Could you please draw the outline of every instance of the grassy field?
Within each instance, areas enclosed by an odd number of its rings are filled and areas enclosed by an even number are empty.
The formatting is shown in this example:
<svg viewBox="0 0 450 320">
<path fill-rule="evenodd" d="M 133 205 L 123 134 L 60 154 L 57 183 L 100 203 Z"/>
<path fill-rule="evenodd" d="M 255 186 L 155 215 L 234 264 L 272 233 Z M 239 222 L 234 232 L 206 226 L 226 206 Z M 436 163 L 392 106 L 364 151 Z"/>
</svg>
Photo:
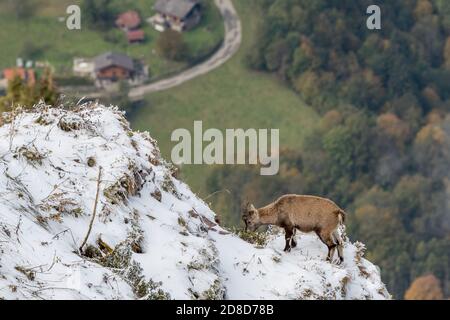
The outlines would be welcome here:
<svg viewBox="0 0 450 320">
<path fill-rule="evenodd" d="M 186 63 L 178 63 L 164 59 L 157 54 L 155 48 L 159 32 L 155 31 L 148 23 L 142 22 L 147 38 L 145 43 L 129 45 L 126 40 L 124 33 L 113 26 L 106 32 L 91 31 L 83 22 L 83 12 L 82 17 L 82 30 L 67 30 L 64 21 L 59 21 L 58 17 L 65 17 L 66 8 L 70 4 L 81 4 L 82 0 L 30 0 L 34 5 L 33 15 L 25 19 L 18 19 L 15 15 L 11 0 L 0 0 L 0 41 L 1 45 L 0 56 L 0 70 L 15 64 L 15 60 L 19 56 L 26 59 L 49 61 L 56 69 L 59 75 L 69 74 L 71 70 L 73 57 L 91 57 L 109 50 L 125 53 L 135 58 L 141 59 L 149 65 L 152 76 L 159 76 L 185 67 Z M 215 6 L 209 4 L 200 25 L 193 30 L 184 34 L 185 40 L 193 55 L 202 54 L 217 45 L 223 38 L 223 25 L 220 18 L 220 14 Z M 144 19 L 153 14 L 152 6 L 155 0 L 116 0 L 119 12 L 129 9 L 138 9 Z"/>
<path fill-rule="evenodd" d="M 159 145 L 165 157 L 170 160 L 170 151 L 174 145 L 170 140 L 171 132 L 177 128 L 186 128 L 192 132 L 194 120 L 203 120 L 203 128 L 216 128 L 220 129 L 231 128 L 280 128 L 280 142 L 282 146 L 288 146 L 292 148 L 300 148 L 304 137 L 311 129 L 317 119 L 316 113 L 302 102 L 300 98 L 291 90 L 272 76 L 266 74 L 250 71 L 245 65 L 244 59 L 254 40 L 254 36 L 263 16 L 255 12 L 251 2 L 256 0 L 235 0 L 234 3 L 240 15 L 243 25 L 243 44 L 238 54 L 223 66 L 213 72 L 171 90 L 150 95 L 142 106 L 129 115 L 134 129 L 149 130 L 152 136 L 159 141 Z M 182 178 L 197 192 L 205 196 L 205 180 L 211 168 L 203 165 L 191 165 L 182 167 Z"/>
</svg>

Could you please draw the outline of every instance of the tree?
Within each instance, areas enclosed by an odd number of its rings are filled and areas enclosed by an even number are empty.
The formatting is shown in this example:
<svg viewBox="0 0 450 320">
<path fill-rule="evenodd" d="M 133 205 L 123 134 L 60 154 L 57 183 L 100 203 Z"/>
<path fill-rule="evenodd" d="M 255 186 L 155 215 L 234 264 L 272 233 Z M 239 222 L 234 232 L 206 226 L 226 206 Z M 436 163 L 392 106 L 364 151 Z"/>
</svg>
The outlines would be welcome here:
<svg viewBox="0 0 450 320">
<path fill-rule="evenodd" d="M 434 275 L 430 274 L 416 278 L 406 292 L 404 298 L 407 300 L 441 300 L 444 298 L 442 290 L 439 281 Z"/>
<path fill-rule="evenodd" d="M 23 90 L 24 86 L 22 79 L 18 75 L 8 82 L 7 90 L 6 91 L 6 95 L 2 97 L 0 97 L 0 112 L 10 111 L 16 103 L 17 105 L 21 99 L 21 94 Z"/>
<path fill-rule="evenodd" d="M 9 81 L 5 96 L 0 97 L 0 111 L 2 112 L 11 110 L 18 106 L 27 107 L 31 107 L 41 100 L 50 105 L 55 105 L 59 96 L 58 91 L 53 79 L 53 76 L 50 70 L 46 68 L 41 78 L 37 84 L 24 83 L 24 81 L 18 75 Z"/>
<path fill-rule="evenodd" d="M 447 0 L 435 0 L 436 8 L 442 19 L 442 22 L 443 26 L 446 30 L 448 33 L 450 30 L 450 2 Z"/>
<path fill-rule="evenodd" d="M 287 60 L 286 60 L 289 54 L 289 47 L 286 41 L 281 39 L 268 46 L 265 56 L 266 66 L 268 71 L 275 71 L 279 70 L 282 66 Z"/>
<path fill-rule="evenodd" d="M 432 14 L 433 12 L 433 6 L 429 0 L 419 0 L 414 11 L 414 12 L 416 19 L 420 19 L 428 16 Z"/>
<path fill-rule="evenodd" d="M 450 160 L 450 139 L 449 134 L 446 129 L 450 123 L 450 117 L 446 117 L 445 121 L 439 124 L 426 124 L 417 134 L 414 141 L 414 157 L 419 169 L 423 175 L 430 177 L 434 181 L 439 181 L 448 174 L 448 164 Z"/>
<path fill-rule="evenodd" d="M 112 0 L 84 0 L 82 4 L 83 19 L 92 27 L 96 29 L 104 30 L 112 26 L 113 23 L 116 16 L 116 13 L 112 5 Z"/>
<path fill-rule="evenodd" d="M 17 1 L 12 1 L 14 13 L 18 19 L 25 19 L 29 18 L 33 15 L 35 8 L 35 3 L 31 0 L 21 0 L 19 1 L 15 0 Z"/>
<path fill-rule="evenodd" d="M 160 54 L 167 59 L 179 61 L 187 57 L 187 47 L 184 41 L 182 34 L 176 31 L 169 29 L 167 29 L 159 35 L 157 42 L 157 49 Z"/>
<path fill-rule="evenodd" d="M 323 146 L 330 161 L 329 166 L 331 176 L 337 178 L 346 175 L 352 179 L 365 172 L 371 167 L 371 159 L 373 158 L 371 154 L 371 142 L 373 139 L 373 132 L 368 128 L 372 127 L 370 118 L 363 113 L 358 113 L 347 117 L 345 124 L 335 127 L 325 134 L 323 138 Z"/>
<path fill-rule="evenodd" d="M 444 58 L 444 64 L 445 68 L 450 69 L 450 37 L 447 37 L 444 48 L 443 56 Z"/>
<path fill-rule="evenodd" d="M 44 46 L 39 42 L 26 40 L 23 44 L 20 54 L 21 57 L 27 59 L 33 59 L 33 60 L 37 59 L 42 56 L 42 55 L 44 51 Z"/>
<path fill-rule="evenodd" d="M 432 209 L 429 206 L 429 199 L 428 194 L 431 194 L 430 182 L 424 177 L 419 175 L 409 176 L 405 175 L 400 180 L 395 187 L 393 191 L 393 195 L 397 204 L 401 209 L 401 218 L 404 225 L 411 230 L 414 219 L 424 212 L 428 212 Z"/>
<path fill-rule="evenodd" d="M 52 71 L 48 68 L 46 68 L 39 82 L 39 85 L 37 89 L 37 99 L 42 100 L 46 103 L 50 105 L 55 105 L 59 97 L 59 95 L 58 90 L 54 81 Z"/>
<path fill-rule="evenodd" d="M 391 113 L 385 113 L 378 116 L 377 121 L 377 130 L 382 139 L 386 139 L 393 142 L 397 148 L 402 149 L 405 147 L 405 143 L 410 136 L 410 129 L 407 123 L 398 118 L 395 114 Z"/>
</svg>

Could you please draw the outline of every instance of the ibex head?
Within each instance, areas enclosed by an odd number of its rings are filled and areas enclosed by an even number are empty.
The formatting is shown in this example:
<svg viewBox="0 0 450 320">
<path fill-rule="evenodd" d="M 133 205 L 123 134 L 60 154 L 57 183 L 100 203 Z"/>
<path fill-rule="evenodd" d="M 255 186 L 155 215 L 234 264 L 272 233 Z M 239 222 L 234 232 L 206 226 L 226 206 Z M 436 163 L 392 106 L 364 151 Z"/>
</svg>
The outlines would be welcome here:
<svg viewBox="0 0 450 320">
<path fill-rule="evenodd" d="M 259 227 L 259 215 L 258 211 L 254 206 L 253 204 L 249 203 L 248 203 L 243 207 L 242 218 L 243 219 L 245 226 L 245 230 L 254 231 Z"/>
</svg>

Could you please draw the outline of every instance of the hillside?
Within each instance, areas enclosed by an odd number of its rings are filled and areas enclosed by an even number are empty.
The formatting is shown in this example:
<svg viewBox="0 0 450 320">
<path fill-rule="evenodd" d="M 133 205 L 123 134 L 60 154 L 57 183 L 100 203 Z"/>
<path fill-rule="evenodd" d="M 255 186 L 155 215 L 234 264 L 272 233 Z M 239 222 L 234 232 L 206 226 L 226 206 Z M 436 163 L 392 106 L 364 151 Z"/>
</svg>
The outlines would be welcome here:
<svg viewBox="0 0 450 320">
<path fill-rule="evenodd" d="M 325 262 L 326 249 L 313 235 L 301 235 L 298 248 L 288 254 L 282 253 L 283 236 L 275 232 L 267 236 L 267 244 L 259 248 L 228 232 L 215 223 L 215 214 L 183 183 L 176 179 L 173 167 L 161 158 L 156 143 L 147 133 L 132 132 L 122 113 L 116 109 L 92 104 L 61 109 L 38 105 L 31 111 L 3 115 L 0 131 L 0 280 L 0 299 L 187 299 L 306 299 L 311 298 L 338 299 L 384 299 L 390 297 L 381 281 L 378 268 L 362 257 L 364 246 L 360 243 L 346 242 L 344 252 L 345 262 L 341 267 Z M 78 250 L 87 233 L 95 202 L 98 206 L 90 235 L 81 255 Z"/>
<path fill-rule="evenodd" d="M 431 274 L 436 277 L 445 297 L 450 296 L 450 190 L 449 186 L 450 140 L 450 2 L 442 0 L 377 1 L 382 15 L 381 30 L 370 30 L 366 25 L 368 7 L 375 3 L 369 0 L 322 0 L 312 1 L 290 0 L 258 1 L 266 19 L 248 59 L 254 70 L 284 79 L 289 88 L 300 95 L 320 115 L 315 132 L 308 137 L 301 150 L 292 149 L 298 155 L 285 158 L 288 174 L 271 185 L 272 191 L 287 186 L 282 192 L 318 194 L 332 199 L 353 214 L 347 229 L 369 247 L 368 256 L 381 267 L 383 278 L 396 299 L 402 299 L 415 280 Z M 233 194 L 243 194 L 245 190 L 258 190 L 259 177 L 239 181 L 240 172 L 235 177 L 220 172 L 218 177 L 225 176 L 229 184 L 221 183 L 221 189 L 231 184 L 241 186 Z M 250 195 L 257 204 L 271 201 L 273 191 Z"/>
<path fill-rule="evenodd" d="M 96 28 L 90 24 L 88 14 L 82 16 L 82 30 L 68 30 L 64 21 L 67 17 L 66 10 L 69 5 L 79 5 L 84 10 L 83 4 L 87 1 L 79 0 L 24 0 L 22 1 L 0 1 L 0 42 L 5 44 L 0 52 L 0 69 L 7 68 L 15 65 L 16 58 L 20 57 L 26 60 L 49 62 L 61 78 L 68 78 L 72 77 L 73 58 L 80 57 L 91 58 L 108 51 L 120 52 L 142 61 L 149 66 L 151 77 L 158 78 L 185 69 L 191 61 L 170 61 L 157 53 L 157 43 L 160 33 L 144 20 L 154 14 L 153 7 L 155 0 L 139 0 L 129 1 L 117 0 L 105 1 L 110 4 L 102 8 L 102 15 L 108 20 L 106 28 Z M 195 59 L 208 53 L 218 45 L 223 39 L 223 25 L 219 10 L 214 4 L 206 2 L 204 17 L 200 25 L 190 32 L 184 34 L 184 39 L 189 51 L 189 58 Z M 127 42 L 124 33 L 115 26 L 114 22 L 118 14 L 129 10 L 138 10 L 143 21 L 141 28 L 145 31 L 146 39 L 144 43 L 131 45 Z M 22 36 L 16 38 L 17 33 Z"/>
</svg>

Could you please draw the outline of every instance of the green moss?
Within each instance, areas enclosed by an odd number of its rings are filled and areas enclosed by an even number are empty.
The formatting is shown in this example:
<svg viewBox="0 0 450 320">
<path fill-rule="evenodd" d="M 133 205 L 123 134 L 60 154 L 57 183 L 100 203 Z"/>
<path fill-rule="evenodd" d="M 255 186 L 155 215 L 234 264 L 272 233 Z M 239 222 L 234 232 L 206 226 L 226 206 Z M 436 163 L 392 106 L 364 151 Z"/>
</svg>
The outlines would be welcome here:
<svg viewBox="0 0 450 320">
<path fill-rule="evenodd" d="M 130 243 L 131 249 L 134 253 L 143 253 L 143 247 L 144 233 L 143 231 L 137 222 L 137 220 L 133 219 L 131 223 L 132 223 L 131 231 L 128 233 L 127 240 Z"/>
<path fill-rule="evenodd" d="M 171 299 L 170 294 L 161 289 L 162 282 L 154 282 L 151 278 L 149 281 L 145 282 L 141 282 L 138 287 L 138 296 L 142 296 L 140 297 L 145 298 L 148 300 L 169 300 Z"/>
<path fill-rule="evenodd" d="M 233 227 L 231 230 L 234 234 L 238 235 L 243 240 L 262 248 L 263 246 L 264 248 L 267 243 L 269 238 L 269 234 L 266 232 L 260 232 L 254 231 L 256 232 L 247 231 Z"/>
<path fill-rule="evenodd" d="M 209 265 L 198 261 L 192 261 L 194 262 L 190 262 L 187 266 L 188 271 L 195 270 L 197 271 L 207 269 L 209 268 Z"/>
<path fill-rule="evenodd" d="M 151 279 L 147 281 L 142 274 L 143 270 L 138 262 L 132 260 L 132 251 L 131 244 L 127 241 L 125 241 L 116 246 L 112 253 L 98 260 L 98 262 L 104 266 L 112 269 L 117 274 L 123 278 L 131 287 L 134 293 L 138 299 L 159 300 L 165 300 L 170 299 L 170 294 L 161 289 L 162 282 L 155 282 Z"/>
<path fill-rule="evenodd" d="M 181 217 L 178 217 L 178 224 L 183 227 L 186 227 L 187 225 L 186 221 Z"/>
<path fill-rule="evenodd" d="M 219 279 L 216 279 L 209 289 L 205 290 L 201 295 L 201 298 L 207 300 L 222 300 L 224 299 L 225 291 Z"/>
</svg>

